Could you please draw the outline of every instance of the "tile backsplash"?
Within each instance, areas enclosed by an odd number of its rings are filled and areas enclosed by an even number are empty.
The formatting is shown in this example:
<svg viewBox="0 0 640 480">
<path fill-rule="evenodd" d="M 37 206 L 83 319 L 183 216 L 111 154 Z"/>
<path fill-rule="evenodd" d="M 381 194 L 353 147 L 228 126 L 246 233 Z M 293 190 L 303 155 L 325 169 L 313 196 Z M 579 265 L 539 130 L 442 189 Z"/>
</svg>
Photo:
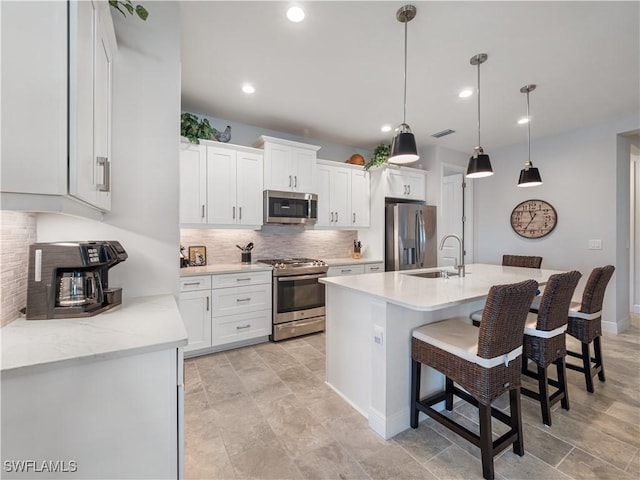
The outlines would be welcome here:
<svg viewBox="0 0 640 480">
<path fill-rule="evenodd" d="M 353 245 L 353 241 L 357 239 L 357 231 L 346 230 L 336 231 L 308 230 L 301 226 L 266 226 L 261 230 L 181 229 L 181 245 L 185 247 L 185 255 L 188 255 L 188 246 L 206 246 L 207 264 L 218 264 L 239 263 L 241 259 L 241 252 L 235 245 L 245 246 L 250 242 L 255 243 L 252 252 L 252 261 L 265 258 L 304 257 L 319 259 L 334 258 L 343 258 L 351 256 Z"/>
<path fill-rule="evenodd" d="M 29 245 L 36 242 L 36 214 L 32 213 L 17 212 L 2 210 L 0 214 L 0 292 L 0 326 L 4 326 L 19 317 L 19 312 L 26 304 L 26 293 Z"/>
</svg>

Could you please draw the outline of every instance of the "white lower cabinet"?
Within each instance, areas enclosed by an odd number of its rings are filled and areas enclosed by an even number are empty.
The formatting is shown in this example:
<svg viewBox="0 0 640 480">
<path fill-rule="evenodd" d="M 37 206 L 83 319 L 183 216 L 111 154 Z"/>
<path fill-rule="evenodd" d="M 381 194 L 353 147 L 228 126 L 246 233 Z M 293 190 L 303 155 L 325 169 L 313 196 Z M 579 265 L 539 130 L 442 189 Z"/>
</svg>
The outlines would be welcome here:
<svg viewBox="0 0 640 480">
<path fill-rule="evenodd" d="M 365 273 L 377 273 L 384 272 L 385 270 L 384 265 L 382 262 L 378 263 L 364 264 Z"/>
<path fill-rule="evenodd" d="M 384 272 L 384 265 L 381 261 L 377 263 L 373 263 L 357 264 L 349 265 L 333 266 L 328 269 L 327 276 L 338 276 L 353 275 L 369 273 L 373 273 Z"/>
<path fill-rule="evenodd" d="M 234 347 L 241 346 L 243 342 L 252 343 L 271 334 L 272 316 L 272 271 L 260 271 L 256 272 L 219 274 L 188 277 L 181 278 L 180 309 L 188 336 L 188 344 L 183 351 L 193 354 L 206 353 L 215 350 L 223 350 L 225 346 Z"/>
</svg>

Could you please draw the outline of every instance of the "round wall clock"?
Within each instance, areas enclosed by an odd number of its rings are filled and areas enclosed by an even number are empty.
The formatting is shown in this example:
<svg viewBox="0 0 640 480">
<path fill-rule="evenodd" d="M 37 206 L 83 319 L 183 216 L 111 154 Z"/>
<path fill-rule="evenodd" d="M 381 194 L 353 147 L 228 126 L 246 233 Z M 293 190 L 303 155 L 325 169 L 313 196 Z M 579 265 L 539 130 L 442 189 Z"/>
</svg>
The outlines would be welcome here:
<svg viewBox="0 0 640 480">
<path fill-rule="evenodd" d="M 555 227 L 557 223 L 557 215 L 556 211 L 552 205 L 545 201 L 537 199 L 532 199 L 521 202 L 513 209 L 510 220 L 512 229 L 519 235 L 526 238 L 540 238 L 549 234 Z"/>
</svg>

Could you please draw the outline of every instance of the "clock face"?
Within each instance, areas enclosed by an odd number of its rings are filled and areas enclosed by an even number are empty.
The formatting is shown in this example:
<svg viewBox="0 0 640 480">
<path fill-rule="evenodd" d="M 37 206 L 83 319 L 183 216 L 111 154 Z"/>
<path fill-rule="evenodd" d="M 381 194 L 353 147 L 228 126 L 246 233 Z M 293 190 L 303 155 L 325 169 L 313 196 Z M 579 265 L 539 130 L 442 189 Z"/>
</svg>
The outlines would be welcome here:
<svg viewBox="0 0 640 480">
<path fill-rule="evenodd" d="M 557 223 L 557 214 L 553 206 L 542 200 L 533 199 L 524 201 L 517 205 L 513 210 L 511 214 L 511 225 L 514 231 L 519 235 L 526 238 L 540 238 L 549 234 L 555 227 Z"/>
</svg>

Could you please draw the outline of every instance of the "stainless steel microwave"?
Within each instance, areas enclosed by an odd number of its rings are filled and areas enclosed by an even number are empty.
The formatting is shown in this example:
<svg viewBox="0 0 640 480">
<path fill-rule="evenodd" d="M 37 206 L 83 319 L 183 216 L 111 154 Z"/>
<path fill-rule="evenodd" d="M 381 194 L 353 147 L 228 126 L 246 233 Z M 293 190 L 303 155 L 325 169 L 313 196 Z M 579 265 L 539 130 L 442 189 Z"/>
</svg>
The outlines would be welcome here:
<svg viewBox="0 0 640 480">
<path fill-rule="evenodd" d="M 297 192 L 286 192 L 280 191 L 264 190 L 264 224 L 315 224 L 317 221 L 317 195 Z"/>
</svg>

